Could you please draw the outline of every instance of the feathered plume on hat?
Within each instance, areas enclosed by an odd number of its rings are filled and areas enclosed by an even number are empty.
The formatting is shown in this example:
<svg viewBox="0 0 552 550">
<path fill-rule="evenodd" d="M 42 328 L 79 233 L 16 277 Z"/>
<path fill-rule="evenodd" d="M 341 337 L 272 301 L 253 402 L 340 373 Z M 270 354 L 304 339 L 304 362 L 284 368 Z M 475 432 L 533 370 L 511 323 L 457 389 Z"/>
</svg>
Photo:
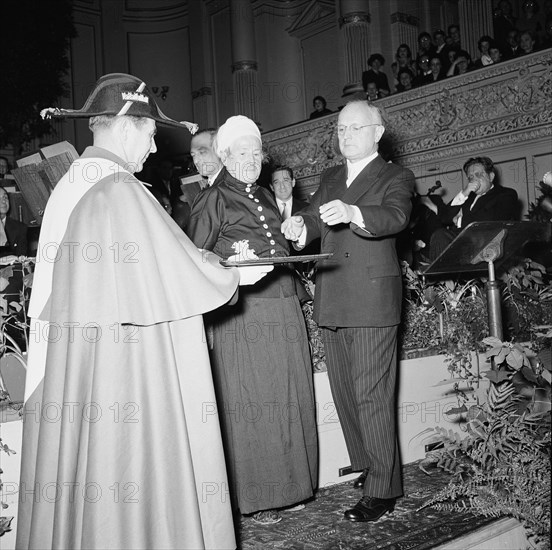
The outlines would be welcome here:
<svg viewBox="0 0 552 550">
<path fill-rule="evenodd" d="M 186 127 L 193 135 L 198 129 L 197 124 L 184 121 L 178 122 L 166 116 L 159 108 L 154 97 L 144 82 L 134 76 L 122 73 L 113 73 L 102 76 L 97 82 L 81 110 L 64 109 L 51 107 L 41 110 L 40 115 L 44 118 L 88 118 L 103 115 L 110 115 L 121 116 L 125 115 L 150 118 L 162 125 L 180 128 Z"/>
</svg>

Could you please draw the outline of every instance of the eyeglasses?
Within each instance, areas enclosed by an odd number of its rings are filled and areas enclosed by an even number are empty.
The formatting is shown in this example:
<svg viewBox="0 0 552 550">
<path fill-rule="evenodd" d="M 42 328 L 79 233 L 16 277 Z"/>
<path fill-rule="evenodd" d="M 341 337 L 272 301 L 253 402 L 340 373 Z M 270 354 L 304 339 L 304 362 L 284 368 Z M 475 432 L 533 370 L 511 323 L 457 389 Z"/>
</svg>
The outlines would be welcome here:
<svg viewBox="0 0 552 550">
<path fill-rule="evenodd" d="M 361 129 L 371 126 L 380 126 L 380 124 L 367 124 L 365 125 L 358 125 L 342 126 L 344 125 L 337 126 L 337 132 L 339 136 L 344 136 L 348 129 L 349 129 L 351 133 L 351 135 L 358 135 Z"/>
</svg>

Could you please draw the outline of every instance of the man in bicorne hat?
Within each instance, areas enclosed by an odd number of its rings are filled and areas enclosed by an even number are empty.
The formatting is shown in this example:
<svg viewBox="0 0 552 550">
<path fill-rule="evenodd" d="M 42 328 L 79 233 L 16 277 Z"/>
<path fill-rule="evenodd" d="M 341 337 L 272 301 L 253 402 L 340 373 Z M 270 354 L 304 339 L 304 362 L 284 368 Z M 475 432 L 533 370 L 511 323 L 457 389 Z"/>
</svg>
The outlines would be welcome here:
<svg viewBox="0 0 552 550">
<path fill-rule="evenodd" d="M 155 152 L 156 123 L 194 130 L 194 125 L 169 119 L 159 109 L 149 89 L 139 78 L 125 74 L 111 74 L 101 77 L 81 110 L 45 109 L 41 115 L 57 117 L 88 117 L 94 140 L 56 186 L 48 202 L 42 224 L 29 314 L 32 318 L 25 409 L 16 548 L 236 548 L 215 399 L 201 315 L 230 301 L 239 284 L 251 284 L 263 275 L 260 268 L 231 269 L 220 266 L 218 256 L 198 250 L 134 174 L 140 171 L 148 155 Z"/>
</svg>

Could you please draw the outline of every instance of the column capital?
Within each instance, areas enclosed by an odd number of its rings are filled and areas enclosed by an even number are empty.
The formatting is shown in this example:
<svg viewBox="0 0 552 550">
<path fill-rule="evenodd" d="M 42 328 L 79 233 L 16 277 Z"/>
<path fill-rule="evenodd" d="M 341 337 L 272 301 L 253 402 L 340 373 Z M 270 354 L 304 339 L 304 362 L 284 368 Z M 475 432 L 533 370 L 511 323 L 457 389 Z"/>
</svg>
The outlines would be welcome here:
<svg viewBox="0 0 552 550">
<path fill-rule="evenodd" d="M 395 12 L 390 15 L 392 25 L 397 22 L 404 23 L 417 27 L 419 23 L 419 18 L 413 15 L 407 13 L 401 12 Z"/>
<path fill-rule="evenodd" d="M 371 20 L 369 13 L 365 12 L 353 12 L 345 15 L 339 18 L 339 24 L 340 28 L 346 25 L 364 23 L 369 24 Z"/>
<path fill-rule="evenodd" d="M 232 64 L 232 71 L 233 73 L 239 70 L 250 70 L 257 71 L 257 62 L 252 60 L 239 60 L 241 61 L 237 61 Z"/>
<path fill-rule="evenodd" d="M 192 93 L 192 97 L 193 99 L 197 99 L 197 98 L 209 95 L 209 96 L 212 95 L 212 88 L 207 86 L 204 86 L 197 90 L 193 90 Z"/>
</svg>

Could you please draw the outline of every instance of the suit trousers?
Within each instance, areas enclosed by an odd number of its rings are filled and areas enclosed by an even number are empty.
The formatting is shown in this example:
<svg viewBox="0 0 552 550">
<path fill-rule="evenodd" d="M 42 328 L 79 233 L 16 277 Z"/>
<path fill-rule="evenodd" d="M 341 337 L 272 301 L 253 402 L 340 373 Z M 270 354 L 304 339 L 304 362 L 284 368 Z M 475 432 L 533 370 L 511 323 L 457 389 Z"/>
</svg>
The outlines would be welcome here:
<svg viewBox="0 0 552 550">
<path fill-rule="evenodd" d="M 402 482 L 400 458 L 396 430 L 396 405 L 395 401 L 397 368 L 397 326 L 385 327 L 346 327 L 334 329 L 322 328 L 330 385 L 350 458 L 353 471 L 369 469 L 364 488 L 364 495 L 381 498 L 394 498 L 402 495 Z"/>
</svg>

